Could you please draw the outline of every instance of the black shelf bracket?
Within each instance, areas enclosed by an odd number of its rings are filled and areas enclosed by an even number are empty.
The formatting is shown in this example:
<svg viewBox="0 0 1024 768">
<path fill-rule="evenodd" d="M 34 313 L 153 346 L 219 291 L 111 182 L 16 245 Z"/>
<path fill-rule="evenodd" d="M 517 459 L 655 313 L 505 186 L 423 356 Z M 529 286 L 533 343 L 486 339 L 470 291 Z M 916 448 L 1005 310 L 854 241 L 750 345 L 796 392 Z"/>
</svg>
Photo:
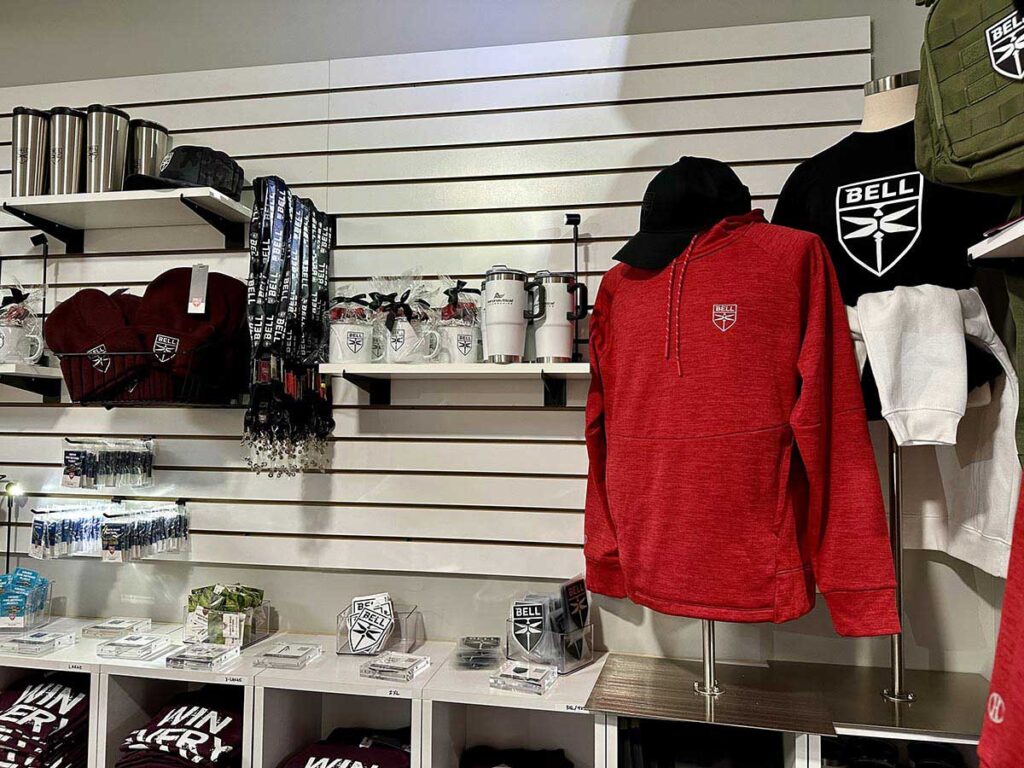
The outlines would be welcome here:
<svg viewBox="0 0 1024 768">
<path fill-rule="evenodd" d="M 244 247 L 244 223 L 230 221 L 216 213 L 207 209 L 188 198 L 181 196 L 180 200 L 184 205 L 195 213 L 224 236 L 226 249 L 239 249 Z"/>
<path fill-rule="evenodd" d="M 544 389 L 544 407 L 565 407 L 567 404 L 567 380 L 563 378 L 559 378 L 551 376 L 542 370 L 541 373 Z"/>
<path fill-rule="evenodd" d="M 0 383 L 9 386 L 43 396 L 44 402 L 60 402 L 61 388 L 62 379 L 49 378 L 8 374 L 0 374 Z"/>
<path fill-rule="evenodd" d="M 84 232 L 44 218 L 20 209 L 5 202 L 3 206 L 3 211 L 24 221 L 33 227 L 64 243 L 66 254 L 81 254 L 84 250 Z"/>
<path fill-rule="evenodd" d="M 365 376 L 343 372 L 343 378 L 369 394 L 370 405 L 377 406 L 391 406 L 391 380 Z"/>
</svg>

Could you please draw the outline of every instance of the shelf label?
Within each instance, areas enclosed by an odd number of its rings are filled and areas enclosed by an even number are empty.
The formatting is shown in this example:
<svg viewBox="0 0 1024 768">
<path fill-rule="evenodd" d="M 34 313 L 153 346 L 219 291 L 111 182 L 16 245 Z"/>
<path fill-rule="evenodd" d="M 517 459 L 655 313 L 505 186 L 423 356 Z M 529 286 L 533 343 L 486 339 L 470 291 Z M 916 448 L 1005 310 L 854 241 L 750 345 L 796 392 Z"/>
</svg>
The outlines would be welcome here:
<svg viewBox="0 0 1024 768">
<path fill-rule="evenodd" d="M 84 671 L 84 666 L 79 663 L 67 663 L 64 668 L 69 671 Z"/>
<path fill-rule="evenodd" d="M 244 683 L 244 679 L 240 676 L 225 675 L 223 679 L 225 683 L 242 684 Z"/>
<path fill-rule="evenodd" d="M 393 689 L 386 689 L 383 694 L 384 696 L 391 697 L 396 697 L 400 698 L 403 697 L 403 693 L 401 690 L 392 688 Z"/>
<path fill-rule="evenodd" d="M 589 713 L 589 711 L 585 705 L 575 704 L 568 704 L 564 706 L 566 712 L 583 713 Z"/>
</svg>

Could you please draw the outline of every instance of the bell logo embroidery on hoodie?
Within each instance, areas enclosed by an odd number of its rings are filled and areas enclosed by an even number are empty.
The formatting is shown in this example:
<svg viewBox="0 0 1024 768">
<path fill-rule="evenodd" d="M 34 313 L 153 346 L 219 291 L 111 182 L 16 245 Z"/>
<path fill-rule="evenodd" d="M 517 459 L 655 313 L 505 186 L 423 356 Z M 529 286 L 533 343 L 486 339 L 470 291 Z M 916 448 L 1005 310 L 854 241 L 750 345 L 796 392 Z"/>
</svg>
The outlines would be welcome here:
<svg viewBox="0 0 1024 768">
<path fill-rule="evenodd" d="M 157 334 L 154 340 L 153 351 L 158 361 L 166 363 L 173 359 L 176 355 L 180 342 L 179 338 L 163 334 Z"/>
<path fill-rule="evenodd" d="M 920 235 L 923 181 L 921 172 L 912 172 L 867 180 L 841 186 L 837 189 L 836 205 L 837 231 L 842 247 L 853 260 L 873 275 L 880 277 L 894 267 L 911 249 Z"/>
<path fill-rule="evenodd" d="M 712 322 L 720 331 L 725 332 L 734 326 L 737 319 L 738 309 L 738 305 L 734 303 L 732 304 L 714 304 L 712 314 Z"/>
<path fill-rule="evenodd" d="M 1000 694 L 993 692 L 989 698 L 987 706 L 987 713 L 990 720 L 996 724 L 1001 724 L 1005 718 L 1005 704 L 1003 699 Z"/>
<path fill-rule="evenodd" d="M 1014 80 L 1024 80 L 1024 62 L 1021 57 L 1024 53 L 1024 17 L 1014 11 L 986 30 L 986 37 L 991 65 L 997 73 Z"/>
</svg>

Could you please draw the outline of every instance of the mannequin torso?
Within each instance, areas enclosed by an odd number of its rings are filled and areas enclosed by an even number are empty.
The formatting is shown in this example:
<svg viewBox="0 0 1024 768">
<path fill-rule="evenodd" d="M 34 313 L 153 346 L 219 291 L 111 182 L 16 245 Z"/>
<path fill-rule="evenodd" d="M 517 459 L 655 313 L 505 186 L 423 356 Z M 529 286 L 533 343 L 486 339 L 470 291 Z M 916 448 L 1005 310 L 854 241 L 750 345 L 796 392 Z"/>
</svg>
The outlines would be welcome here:
<svg viewBox="0 0 1024 768">
<path fill-rule="evenodd" d="M 918 90 L 918 85 L 914 84 L 870 94 L 865 97 L 863 120 L 857 132 L 872 133 L 882 131 L 914 120 Z"/>
</svg>

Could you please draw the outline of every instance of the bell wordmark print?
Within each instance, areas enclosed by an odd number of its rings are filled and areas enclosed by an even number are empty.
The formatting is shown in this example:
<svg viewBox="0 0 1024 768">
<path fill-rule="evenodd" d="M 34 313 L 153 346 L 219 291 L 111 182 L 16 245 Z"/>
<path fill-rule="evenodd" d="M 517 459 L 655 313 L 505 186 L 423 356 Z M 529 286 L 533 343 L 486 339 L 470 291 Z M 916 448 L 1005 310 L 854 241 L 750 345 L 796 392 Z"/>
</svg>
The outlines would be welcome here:
<svg viewBox="0 0 1024 768">
<path fill-rule="evenodd" d="M 1024 62 L 1021 57 L 1024 52 L 1024 20 L 1018 12 L 1014 11 L 997 23 L 986 30 L 986 39 L 991 63 L 994 70 L 999 74 L 1015 80 L 1024 80 Z"/>
<path fill-rule="evenodd" d="M 738 314 L 738 304 L 714 304 L 712 308 L 712 322 L 720 331 L 725 332 L 729 330 L 736 322 Z"/>
<path fill-rule="evenodd" d="M 855 262 L 879 278 L 894 267 L 910 250 L 919 237 L 921 228 L 923 177 L 918 171 L 862 181 L 841 186 L 837 189 L 836 210 L 838 238 L 844 250 Z"/>
</svg>

